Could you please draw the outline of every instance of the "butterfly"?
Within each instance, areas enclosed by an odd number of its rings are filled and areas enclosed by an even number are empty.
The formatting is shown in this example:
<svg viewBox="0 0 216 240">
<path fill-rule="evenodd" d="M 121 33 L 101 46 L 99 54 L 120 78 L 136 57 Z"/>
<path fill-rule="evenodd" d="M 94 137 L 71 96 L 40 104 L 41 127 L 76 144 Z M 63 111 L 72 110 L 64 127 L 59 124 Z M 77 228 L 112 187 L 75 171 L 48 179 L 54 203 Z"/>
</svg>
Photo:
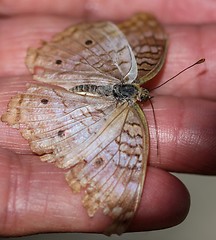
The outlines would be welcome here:
<svg viewBox="0 0 216 240">
<path fill-rule="evenodd" d="M 73 192 L 79 192 L 84 190 L 83 204 L 91 218 L 100 209 L 114 220 L 105 232 L 108 234 L 115 233 L 120 234 L 124 232 L 133 218 L 140 203 L 145 177 L 149 152 L 149 133 L 147 121 L 139 103 L 150 99 L 149 91 L 140 86 L 150 80 L 159 72 L 164 63 L 167 49 L 167 36 L 162 26 L 152 15 L 145 13 L 140 13 L 127 20 L 117 24 L 110 22 L 79 23 L 54 36 L 49 42 L 44 42 L 40 48 L 29 48 L 26 57 L 26 64 L 37 83 L 29 86 L 26 92 L 18 94 L 11 99 L 8 105 L 8 109 L 1 119 L 8 124 L 19 129 L 23 137 L 27 139 L 33 152 L 40 156 L 42 161 L 53 163 L 59 168 L 68 169 L 66 179 Z"/>
</svg>

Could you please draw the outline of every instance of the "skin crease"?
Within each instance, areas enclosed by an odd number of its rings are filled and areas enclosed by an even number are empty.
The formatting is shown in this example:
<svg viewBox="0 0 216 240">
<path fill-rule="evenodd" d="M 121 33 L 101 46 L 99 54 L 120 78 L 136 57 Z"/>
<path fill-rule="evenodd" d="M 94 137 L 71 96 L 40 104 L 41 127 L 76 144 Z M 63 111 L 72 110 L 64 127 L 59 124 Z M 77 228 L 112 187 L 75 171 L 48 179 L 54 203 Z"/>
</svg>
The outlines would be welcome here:
<svg viewBox="0 0 216 240">
<path fill-rule="evenodd" d="M 66 1 L 63 7 L 59 1 L 28 1 L 17 1 L 15 5 L 12 0 L 0 2 L 0 12 L 3 17 L 0 20 L 0 50 L 1 54 L 0 63 L 0 115 L 4 112 L 10 97 L 25 89 L 25 84 L 30 82 L 32 78 L 24 64 L 24 58 L 28 46 L 37 46 L 39 39 L 49 40 L 53 34 L 76 22 L 80 19 L 123 19 L 137 11 L 152 11 L 162 23 L 166 23 L 165 28 L 169 35 L 169 48 L 166 62 L 163 69 L 154 80 L 147 84 L 148 88 L 155 87 L 199 59 L 205 57 L 206 63 L 196 66 L 164 86 L 152 92 L 157 126 L 156 131 L 150 103 L 141 104 L 148 120 L 151 138 L 149 165 L 143 195 L 139 209 L 128 231 L 140 231 L 164 228 L 175 225 L 183 221 L 188 212 L 190 204 L 190 198 L 186 188 L 178 179 L 171 175 L 168 171 L 216 175 L 216 169 L 216 129 L 216 86 L 215 82 L 216 68 L 216 33 L 215 16 L 213 12 L 216 7 L 210 0 L 202 1 L 200 5 L 191 0 L 183 0 L 179 2 L 179 9 L 171 4 L 162 4 L 166 1 L 153 0 L 154 2 L 135 0 L 132 9 L 122 0 L 117 3 L 122 4 L 120 13 L 114 11 L 114 1 L 105 2 L 101 1 Z M 27 142 L 22 138 L 17 130 L 0 123 L 1 138 L 0 159 L 0 236 L 16 236 L 44 232 L 102 232 L 110 221 L 99 212 L 93 219 L 89 218 L 81 203 L 81 195 L 72 193 L 64 179 L 64 171 L 49 164 L 43 163 L 30 150 Z M 155 132 L 158 132 L 159 154 L 157 156 Z"/>
</svg>

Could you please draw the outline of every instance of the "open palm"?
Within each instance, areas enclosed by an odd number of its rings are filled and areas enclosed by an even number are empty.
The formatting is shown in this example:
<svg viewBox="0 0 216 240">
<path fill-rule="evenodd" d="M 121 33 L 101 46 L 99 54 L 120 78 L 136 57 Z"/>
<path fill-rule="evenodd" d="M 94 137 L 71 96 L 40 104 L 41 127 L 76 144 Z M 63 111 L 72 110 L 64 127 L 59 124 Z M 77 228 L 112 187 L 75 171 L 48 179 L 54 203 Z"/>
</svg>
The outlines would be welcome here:
<svg viewBox="0 0 216 240">
<path fill-rule="evenodd" d="M 37 45 L 39 39 L 48 40 L 55 33 L 76 22 L 81 19 L 100 19 L 119 20 L 127 18 L 133 13 L 139 11 L 152 11 L 164 24 L 169 36 L 169 49 L 166 63 L 161 73 L 150 83 L 151 87 L 159 84 L 200 58 L 206 57 L 206 61 L 203 65 L 197 66 L 166 85 L 152 92 L 157 125 L 156 131 L 155 124 L 149 104 L 142 105 L 148 119 L 151 136 L 151 140 L 149 166 L 141 205 L 129 230 L 136 231 L 164 228 L 177 224 L 183 220 L 187 214 L 190 203 L 189 195 L 183 184 L 167 171 L 207 174 L 216 174 L 216 133 L 216 94 L 215 74 L 216 24 L 207 24 L 216 21 L 213 13 L 216 6 L 209 6 L 210 1 L 203 2 L 203 6 L 193 5 L 191 0 L 180 1 L 191 5 L 191 13 L 188 18 L 185 14 L 185 8 L 178 11 L 176 6 L 171 9 L 164 9 L 161 13 L 162 2 L 166 7 L 166 1 L 159 1 L 160 5 L 151 6 L 148 2 L 142 4 L 137 0 L 133 2 L 133 8 L 123 5 L 123 1 L 117 1 L 121 7 L 115 6 L 115 1 L 100 3 L 92 1 L 64 1 L 64 5 L 58 5 L 58 1 L 44 1 L 38 0 L 36 5 L 31 1 L 26 2 L 20 0 L 14 5 L 12 1 L 3 1 L 0 5 L 0 12 L 2 16 L 0 20 L 0 50 L 1 54 L 0 63 L 0 92 L 1 114 L 5 111 L 10 97 L 25 89 L 26 83 L 33 80 L 24 64 L 25 55 L 27 47 Z M 27 143 L 16 129 L 12 129 L 4 123 L 0 123 L 1 136 L 0 143 L 0 179 L 1 183 L 0 194 L 0 235 L 20 235 L 43 232 L 102 232 L 108 223 L 108 219 L 99 213 L 92 220 L 88 217 L 81 203 L 81 195 L 73 194 L 65 181 L 63 171 L 49 164 L 43 163 L 31 151 Z M 159 153 L 157 155 L 155 132 L 158 131 Z M 197 14 L 201 9 L 206 11 L 205 15 Z"/>
</svg>

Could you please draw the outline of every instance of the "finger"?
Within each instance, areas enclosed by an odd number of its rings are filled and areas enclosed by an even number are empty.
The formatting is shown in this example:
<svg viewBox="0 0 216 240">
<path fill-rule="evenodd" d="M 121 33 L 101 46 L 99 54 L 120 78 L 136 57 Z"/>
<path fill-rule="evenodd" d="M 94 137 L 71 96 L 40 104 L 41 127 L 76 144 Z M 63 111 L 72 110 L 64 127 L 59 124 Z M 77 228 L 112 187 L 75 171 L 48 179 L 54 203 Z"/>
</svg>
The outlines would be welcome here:
<svg viewBox="0 0 216 240">
<path fill-rule="evenodd" d="M 190 98 L 181 98 L 155 95 L 152 101 L 155 113 L 155 119 L 149 102 L 141 104 L 147 119 L 150 132 L 150 152 L 149 163 L 150 165 L 160 167 L 170 171 L 181 172 L 186 172 L 208 174 L 216 174 L 216 165 L 215 161 L 216 155 L 216 103 L 209 101 Z M 0 121 L 0 133 L 1 131 L 0 145 L 5 148 L 11 149 L 17 153 L 26 154 L 30 154 L 32 153 L 27 142 L 21 136 L 17 129 L 13 129 Z M 10 98 L 15 95 L 17 91 L 24 91 L 26 82 L 30 80 L 28 78 L 14 78 L 0 81 L 0 87 L 1 91 L 0 98 L 0 115 L 5 112 Z"/>
<path fill-rule="evenodd" d="M 165 27 L 169 34 L 169 48 L 164 69 L 159 76 L 154 82 L 154 86 L 164 81 L 173 76 L 184 68 L 201 58 L 206 58 L 206 62 L 201 65 L 196 66 L 167 84 L 166 87 L 159 88 L 157 91 L 161 94 L 165 95 L 170 94 L 183 97 L 190 96 L 214 100 L 216 99 L 216 85 L 214 84 L 216 72 L 216 64 L 214 60 L 214 49 L 216 49 L 216 25 L 206 25 L 202 27 L 193 26 L 189 27 L 181 26 L 183 27 Z M 38 46 L 40 39 L 49 40 L 56 32 L 61 31 L 67 26 L 71 25 L 71 19 L 51 17 L 47 18 L 22 18 L 1 20 L 0 29 L 0 50 L 1 54 L 0 63 L 0 76 L 24 75 L 29 73 L 24 63 L 27 48 L 30 46 Z"/>
<path fill-rule="evenodd" d="M 208 174 L 216 174 L 216 120 L 216 103 L 210 101 L 191 98 L 181 98 L 162 96 L 155 96 L 153 99 L 153 104 L 155 115 L 155 117 L 152 112 L 152 108 L 146 107 L 146 104 L 142 104 L 143 110 L 146 115 L 150 131 L 150 164 L 170 171 L 195 173 Z"/>
<path fill-rule="evenodd" d="M 0 153 L 1 160 L 0 175 L 0 181 L 4 183 L 0 190 L 1 197 L 0 202 L 0 227 L 1 225 L 0 234 L 4 236 L 16 236 L 44 232 L 102 232 L 110 223 L 110 219 L 99 212 L 94 218 L 89 218 L 81 202 L 81 195 L 72 193 L 64 178 L 64 171 L 38 161 L 37 157 L 32 157 L 26 156 L 22 158 L 12 152 L 1 150 Z M 188 212 L 190 201 L 188 193 L 183 184 L 173 176 L 161 170 L 153 168 L 149 168 L 144 189 L 142 200 L 138 212 L 129 229 L 131 231 L 136 231 L 158 229 L 176 225 L 184 219 Z"/>
<path fill-rule="evenodd" d="M 89 0 L 73 0 L 75 1 L 65 0 L 64 4 L 60 1 L 56 0 L 52 1 L 47 1 L 39 0 L 36 2 L 32 0 L 30 1 L 18 0 L 15 5 L 13 0 L 6 0 L 0 2 L 0 14 L 8 16 L 8 15 L 33 14 L 56 14 L 65 16 L 66 15 L 78 18 L 93 19 L 113 19 L 118 20 L 123 18 L 127 18 L 134 13 L 144 11 L 151 12 L 157 16 L 158 16 L 161 21 L 175 23 L 175 22 L 194 23 L 214 22 L 216 19 L 215 10 L 216 12 L 216 4 L 210 0 L 203 1 L 201 0 L 197 1 L 185 0 L 179 1 L 168 5 L 166 0 L 142 1 L 138 0 L 134 0 L 132 4 L 128 4 L 123 0 L 116 1 L 114 0 L 107 1 Z"/>
</svg>

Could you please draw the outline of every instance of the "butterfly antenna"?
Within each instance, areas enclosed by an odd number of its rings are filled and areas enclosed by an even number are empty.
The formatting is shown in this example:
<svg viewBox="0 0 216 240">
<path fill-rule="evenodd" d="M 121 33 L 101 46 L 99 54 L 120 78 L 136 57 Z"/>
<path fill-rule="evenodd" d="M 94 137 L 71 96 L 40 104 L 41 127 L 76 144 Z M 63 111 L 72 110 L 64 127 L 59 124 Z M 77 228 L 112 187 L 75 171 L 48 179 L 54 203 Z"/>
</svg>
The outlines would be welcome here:
<svg viewBox="0 0 216 240">
<path fill-rule="evenodd" d="M 203 57 L 202 59 L 201 59 L 189 66 L 184 69 L 169 79 L 163 83 L 156 87 L 149 90 L 150 91 L 154 90 L 164 85 L 175 78 L 176 77 L 180 75 L 182 73 L 186 71 L 194 66 L 198 64 L 200 64 L 206 61 L 205 60 Z"/>
<path fill-rule="evenodd" d="M 156 139 L 156 144 L 157 154 L 157 158 L 159 158 L 159 143 L 158 132 L 158 128 L 156 118 L 155 112 L 152 101 L 151 102 L 151 98 L 153 98 L 152 96 L 149 100 L 152 110 L 154 121 L 156 132 L 155 131 Z"/>
</svg>

